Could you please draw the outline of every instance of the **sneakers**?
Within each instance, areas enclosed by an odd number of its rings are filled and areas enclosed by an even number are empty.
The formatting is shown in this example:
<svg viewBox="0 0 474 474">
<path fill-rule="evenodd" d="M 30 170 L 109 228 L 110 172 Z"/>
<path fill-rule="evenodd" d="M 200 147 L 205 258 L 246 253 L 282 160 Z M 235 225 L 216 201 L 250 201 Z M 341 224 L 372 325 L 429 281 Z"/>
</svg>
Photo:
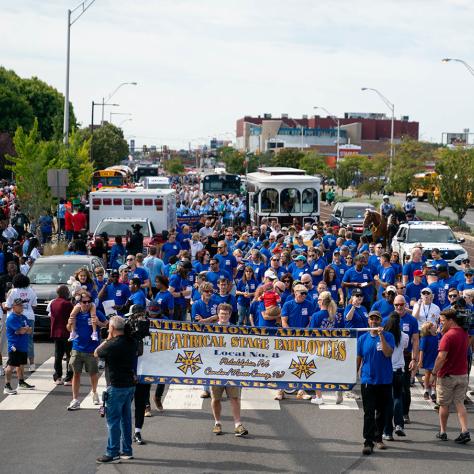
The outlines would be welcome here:
<svg viewBox="0 0 474 474">
<path fill-rule="evenodd" d="M 382 437 L 383 440 L 386 441 L 394 441 L 393 435 L 383 434 Z"/>
<path fill-rule="evenodd" d="M 69 336 L 68 341 L 72 341 L 78 338 L 78 335 L 76 331 L 74 329 L 72 332 L 71 330 L 70 337 Z"/>
<path fill-rule="evenodd" d="M 105 361 L 103 359 L 99 359 L 98 364 L 98 368 L 99 370 L 103 370 L 105 367 Z"/>
<path fill-rule="evenodd" d="M 222 427 L 220 423 L 215 423 L 215 424 L 212 431 L 215 435 L 221 435 L 222 433 Z"/>
<path fill-rule="evenodd" d="M 454 442 L 458 444 L 465 444 L 471 441 L 470 433 L 468 432 L 461 432 L 459 436 L 458 437 L 454 439 Z"/>
<path fill-rule="evenodd" d="M 284 390 L 278 390 L 278 391 L 275 397 L 273 398 L 276 400 L 282 400 L 286 397 L 284 397 L 285 394 Z"/>
<path fill-rule="evenodd" d="M 145 408 L 145 412 L 144 416 L 147 417 L 152 417 L 152 414 L 150 405 L 147 405 Z"/>
<path fill-rule="evenodd" d="M 436 393 L 432 393 L 431 396 L 431 401 L 435 403 L 436 403 Z"/>
<path fill-rule="evenodd" d="M 299 390 L 297 394 L 296 398 L 300 400 L 308 400 L 312 399 L 311 395 L 307 394 L 304 390 Z"/>
<path fill-rule="evenodd" d="M 131 454 L 129 454 L 121 453 L 119 457 L 120 457 L 120 459 L 126 460 L 130 460 L 134 459 L 133 455 Z"/>
<path fill-rule="evenodd" d="M 347 392 L 346 393 L 346 397 L 350 399 L 360 400 L 362 398 L 354 392 L 353 391 L 349 391 Z"/>
<path fill-rule="evenodd" d="M 80 404 L 81 404 L 79 400 L 75 399 L 73 399 L 67 408 L 68 411 L 74 411 L 80 409 Z"/>
<path fill-rule="evenodd" d="M 55 380 L 55 384 L 58 385 L 63 385 L 64 383 L 62 379 L 63 378 L 59 378 Z"/>
<path fill-rule="evenodd" d="M 405 437 L 406 435 L 403 428 L 399 425 L 398 424 L 395 428 L 395 431 L 394 431 L 396 435 L 401 437 Z"/>
<path fill-rule="evenodd" d="M 337 391 L 336 394 L 336 405 L 342 404 L 343 402 L 343 392 L 341 391 Z"/>
<path fill-rule="evenodd" d="M 200 398 L 204 399 L 209 398 L 210 398 L 210 392 L 205 390 L 203 390 L 200 396 Z"/>
<path fill-rule="evenodd" d="M 320 405 L 324 404 L 324 401 L 322 397 L 318 397 L 314 396 L 316 397 L 311 398 L 311 403 L 316 405 Z"/>
<path fill-rule="evenodd" d="M 446 441 L 448 440 L 447 433 L 438 432 L 436 436 L 436 438 L 442 441 Z"/>
<path fill-rule="evenodd" d="M 235 428 L 234 432 L 236 437 L 241 437 L 247 435 L 248 435 L 248 430 L 244 428 L 245 427 L 241 424 L 240 424 Z"/>
<path fill-rule="evenodd" d="M 97 392 L 92 392 L 92 400 L 94 405 L 100 405 L 100 401 L 99 396 Z"/>
<path fill-rule="evenodd" d="M 430 396 L 428 392 L 426 390 L 424 393 L 423 399 L 424 397 L 424 400 L 430 400 Z"/>
<path fill-rule="evenodd" d="M 156 397 L 156 396 L 154 397 L 155 405 L 158 411 L 163 412 L 163 405 L 161 399 L 161 397 Z"/>
<path fill-rule="evenodd" d="M 93 341 L 97 341 L 99 340 L 97 331 L 95 331 L 91 334 L 91 338 Z"/>
<path fill-rule="evenodd" d="M 411 421 L 408 415 L 407 415 L 403 417 L 404 423 L 406 424 L 410 424 L 411 422 Z"/>
<path fill-rule="evenodd" d="M 16 390 L 12 388 L 10 384 L 6 384 L 4 388 L 3 393 L 7 395 L 13 395 L 17 394 L 17 392 Z"/>
<path fill-rule="evenodd" d="M 386 450 L 387 448 L 387 446 L 382 442 L 376 442 L 376 448 L 382 450 Z"/>
<path fill-rule="evenodd" d="M 120 456 L 114 456 L 114 457 L 106 455 L 104 455 L 96 459 L 96 462 L 99 464 L 116 464 L 120 463 Z"/>
<path fill-rule="evenodd" d="M 72 386 L 72 380 L 64 380 L 64 386 Z"/>
<path fill-rule="evenodd" d="M 26 390 L 32 390 L 36 387 L 35 386 L 28 383 L 24 381 L 20 381 L 18 385 L 18 388 Z"/>
<path fill-rule="evenodd" d="M 362 452 L 363 455 L 371 455 L 373 452 L 373 446 L 371 445 L 365 444 L 367 445 L 364 445 Z"/>
<path fill-rule="evenodd" d="M 36 366 L 33 362 L 33 364 L 29 364 L 29 372 L 32 373 L 36 371 Z"/>
<path fill-rule="evenodd" d="M 136 432 L 133 437 L 133 441 L 137 443 L 139 445 L 146 445 L 146 442 L 142 439 L 141 434 L 140 432 Z"/>
</svg>

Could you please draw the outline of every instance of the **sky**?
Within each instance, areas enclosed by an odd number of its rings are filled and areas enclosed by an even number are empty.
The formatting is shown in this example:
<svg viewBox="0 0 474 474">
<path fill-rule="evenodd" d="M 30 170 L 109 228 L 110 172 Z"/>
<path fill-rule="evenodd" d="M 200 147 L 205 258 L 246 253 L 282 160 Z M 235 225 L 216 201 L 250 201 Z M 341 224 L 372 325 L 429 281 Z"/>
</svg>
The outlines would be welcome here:
<svg viewBox="0 0 474 474">
<path fill-rule="evenodd" d="M 123 82 L 137 82 L 137 86 L 124 85 L 110 101 L 121 106 L 105 108 L 105 118 L 122 125 L 126 139 L 134 138 L 137 145 L 166 145 L 180 149 L 207 143 L 211 136 L 229 140 L 235 136 L 235 121 L 245 115 L 286 114 L 296 117 L 314 114 L 313 106 L 323 106 L 333 114 L 342 116 L 344 112 L 390 112 L 373 92 L 361 92 L 361 87 L 374 87 L 394 103 L 396 116 L 406 115 L 420 123 L 420 140 L 440 142 L 443 132 L 461 132 L 465 127 L 474 132 L 473 98 L 474 76 L 460 63 L 441 63 L 444 57 L 460 58 L 474 66 L 474 2 L 470 0 L 187 0 L 97 0 L 71 28 L 70 98 L 79 122 L 89 126 L 92 101 L 99 102 Z M 36 76 L 65 92 L 67 10 L 81 3 L 73 0 L 0 0 L 0 64 L 23 77 Z M 101 108 L 95 108 L 95 114 L 100 120 Z"/>
</svg>

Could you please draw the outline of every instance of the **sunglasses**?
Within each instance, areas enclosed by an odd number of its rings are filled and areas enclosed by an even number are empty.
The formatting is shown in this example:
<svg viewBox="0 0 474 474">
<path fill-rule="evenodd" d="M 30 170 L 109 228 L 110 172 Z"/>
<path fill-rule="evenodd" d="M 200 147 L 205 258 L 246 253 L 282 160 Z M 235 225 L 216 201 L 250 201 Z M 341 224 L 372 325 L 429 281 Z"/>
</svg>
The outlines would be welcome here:
<svg viewBox="0 0 474 474">
<path fill-rule="evenodd" d="M 432 293 L 428 292 L 423 292 L 420 294 L 425 295 L 429 295 Z"/>
<path fill-rule="evenodd" d="M 290 283 L 291 280 L 287 279 L 281 280 L 285 283 Z"/>
<path fill-rule="evenodd" d="M 364 296 L 362 295 L 353 295 L 357 298 L 361 298 Z"/>
<path fill-rule="evenodd" d="M 134 261 L 134 258 L 127 258 L 126 261 Z"/>
<path fill-rule="evenodd" d="M 397 290 L 401 289 L 405 289 L 407 287 L 403 286 L 399 286 L 398 285 Z"/>
<path fill-rule="evenodd" d="M 448 294 L 448 298 L 455 298 L 459 295 L 456 294 Z"/>
<path fill-rule="evenodd" d="M 307 292 L 299 291 L 298 293 L 302 295 L 307 295 L 308 293 Z"/>
<path fill-rule="evenodd" d="M 91 302 L 91 300 L 82 300 L 81 303 L 88 304 L 92 303 Z"/>
<path fill-rule="evenodd" d="M 405 303 L 397 303 L 399 304 L 394 304 L 395 307 L 401 307 L 405 306 Z"/>
</svg>

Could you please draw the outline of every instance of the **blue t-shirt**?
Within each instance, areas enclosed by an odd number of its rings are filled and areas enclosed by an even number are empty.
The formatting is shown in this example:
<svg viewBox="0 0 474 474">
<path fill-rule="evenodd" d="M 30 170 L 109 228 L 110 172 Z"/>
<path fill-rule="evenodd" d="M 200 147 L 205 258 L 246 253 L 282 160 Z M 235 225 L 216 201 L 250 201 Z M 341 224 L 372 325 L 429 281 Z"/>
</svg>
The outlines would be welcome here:
<svg viewBox="0 0 474 474">
<path fill-rule="evenodd" d="M 217 283 L 221 276 L 223 276 L 230 281 L 232 281 L 232 278 L 228 271 L 222 270 L 217 271 L 219 272 L 213 272 L 209 271 L 206 275 L 206 278 L 208 282 L 212 284 L 215 289 L 219 288 L 218 287 Z"/>
<path fill-rule="evenodd" d="M 438 353 L 438 337 L 433 335 L 428 335 L 420 338 L 420 351 L 423 351 L 423 359 L 422 368 L 428 370 L 432 370 Z"/>
<path fill-rule="evenodd" d="M 470 283 L 462 282 L 463 283 L 459 283 L 457 286 L 458 291 L 463 291 L 469 289 L 473 289 L 474 287 L 474 283 Z M 448 289 L 449 291 L 449 288 Z"/>
<path fill-rule="evenodd" d="M 125 263 L 126 250 L 124 246 L 121 244 L 115 244 L 111 247 L 110 254 L 110 265 L 112 269 L 118 269 L 121 265 Z"/>
<path fill-rule="evenodd" d="M 214 294 L 216 295 L 213 295 L 218 305 L 222 303 L 230 304 L 232 307 L 232 311 L 235 313 L 237 310 L 237 304 L 235 295 L 229 294 L 222 296 L 218 294 Z"/>
<path fill-rule="evenodd" d="M 347 314 L 351 309 L 353 305 L 349 304 L 344 311 L 344 326 L 347 328 L 364 328 L 368 327 L 368 314 L 366 308 L 363 306 L 359 306 L 361 307 L 355 309 L 352 319 L 350 321 L 346 319 Z"/>
<path fill-rule="evenodd" d="M 311 269 L 311 273 L 313 283 L 313 286 L 316 287 L 323 278 L 323 272 L 319 275 L 313 275 L 312 272 L 314 272 L 319 270 L 323 270 L 327 267 L 327 263 L 325 259 L 321 257 L 315 261 L 310 263 L 309 265 Z"/>
<path fill-rule="evenodd" d="M 412 281 L 406 285 L 406 299 L 409 301 L 414 300 L 418 301 L 420 299 L 421 295 L 421 290 L 427 286 L 422 283 L 422 282 L 418 285 L 415 284 L 414 281 Z"/>
<path fill-rule="evenodd" d="M 349 267 L 344 263 L 336 264 L 334 262 L 330 264 L 334 269 L 336 272 L 336 276 L 339 281 L 342 282 L 344 276 Z"/>
<path fill-rule="evenodd" d="M 315 329 L 320 329 L 318 328 L 326 329 L 330 329 L 343 327 L 343 323 L 342 318 L 338 317 L 340 315 L 336 314 L 333 320 L 330 319 L 329 312 L 326 310 L 321 310 L 314 313 L 311 317 L 310 322 L 308 328 Z"/>
<path fill-rule="evenodd" d="M 90 312 L 79 312 L 76 318 L 76 330 L 78 337 L 73 340 L 72 349 L 78 351 L 78 352 L 93 353 L 100 343 L 100 341 L 91 340 L 92 330 L 92 321 Z M 106 322 L 106 318 L 101 312 L 96 310 L 97 319 L 102 322 Z"/>
<path fill-rule="evenodd" d="M 148 274 L 152 287 L 156 288 L 156 277 L 162 275 L 163 273 L 164 262 L 160 258 L 153 256 L 149 256 L 144 259 L 143 264 L 144 268 L 147 270 Z"/>
<path fill-rule="evenodd" d="M 127 301 L 131 293 L 130 292 L 129 286 L 123 283 L 118 283 L 116 284 L 111 284 L 107 285 L 105 292 L 105 296 L 104 300 L 114 300 L 116 305 L 120 306 L 124 305 Z M 118 311 L 118 314 L 124 314 L 122 313 Z"/>
<path fill-rule="evenodd" d="M 361 378 L 361 384 L 369 384 L 373 385 L 380 384 L 391 384 L 393 380 L 393 372 L 391 356 L 386 357 L 383 352 L 379 335 L 374 336 L 369 332 L 363 334 L 358 338 L 357 345 L 357 356 L 362 357 Z M 394 338 L 392 334 L 388 332 L 384 332 L 384 336 L 387 344 L 394 350 L 395 345 Z"/>
<path fill-rule="evenodd" d="M 288 318 L 288 326 L 291 328 L 306 328 L 309 322 L 310 316 L 313 312 L 314 304 L 306 299 L 302 303 L 298 303 L 294 300 L 285 302 L 282 309 L 282 317 Z"/>
<path fill-rule="evenodd" d="M 146 307 L 146 298 L 143 292 L 144 291 L 139 290 L 133 293 L 130 293 L 128 300 L 133 305 L 137 304 Z"/>
<path fill-rule="evenodd" d="M 400 329 L 409 336 L 409 340 L 408 345 L 404 351 L 411 352 L 413 344 L 412 343 L 412 336 L 415 334 L 419 334 L 419 329 L 418 320 L 410 314 L 406 313 L 400 320 Z M 382 322 L 383 327 L 387 322 L 388 318 L 384 318 Z"/>
<path fill-rule="evenodd" d="M 197 315 L 198 315 L 205 319 L 206 319 L 217 314 L 217 309 L 218 303 L 214 295 L 212 295 L 208 303 L 206 303 L 201 299 L 195 302 L 192 307 L 192 311 L 191 315 L 194 322 Z"/>
<path fill-rule="evenodd" d="M 298 268 L 295 263 L 290 266 L 292 276 L 294 280 L 301 280 L 301 277 L 305 274 L 311 274 L 311 270 L 309 266 L 305 264 L 302 268 Z"/>
<path fill-rule="evenodd" d="M 415 270 L 422 270 L 423 268 L 423 263 L 422 261 L 418 262 L 415 262 L 411 261 L 403 265 L 403 268 L 402 272 L 403 276 L 407 276 L 410 282 L 414 280 L 413 274 Z"/>
<path fill-rule="evenodd" d="M 343 278 L 343 282 L 352 283 L 368 283 L 373 281 L 372 275 L 370 271 L 367 267 L 363 267 L 361 271 L 357 271 L 355 267 L 352 267 L 348 270 L 347 270 Z M 373 286 L 367 286 L 360 288 L 363 293 L 365 302 L 370 302 L 372 299 Z M 356 288 L 348 288 L 348 297 L 352 296 L 352 291 Z"/>
<path fill-rule="evenodd" d="M 392 285 L 395 283 L 395 277 L 396 277 L 394 269 L 391 267 L 383 268 L 385 267 L 380 266 L 378 276 L 379 274 L 379 280 L 382 282 Z M 377 294 L 377 298 L 380 299 L 382 298 L 382 294 L 384 290 L 386 289 L 381 286 L 379 286 Z"/>
<path fill-rule="evenodd" d="M 388 317 L 394 310 L 394 305 L 390 303 L 384 298 L 378 300 L 372 305 L 371 310 L 372 311 L 376 310 L 380 312 L 382 316 L 382 318 Z"/>
<path fill-rule="evenodd" d="M 231 254 L 228 254 L 225 256 L 218 254 L 214 257 L 219 261 L 219 269 L 225 271 L 231 275 L 233 275 L 233 271 L 237 266 L 237 261 L 235 257 Z"/>
<path fill-rule="evenodd" d="M 433 294 L 433 303 L 439 306 L 441 308 L 439 309 L 444 309 L 446 305 L 448 305 L 449 304 L 447 296 L 447 291 L 444 287 L 440 282 L 433 282 L 428 286 L 431 290 Z"/>
<path fill-rule="evenodd" d="M 146 269 L 142 267 L 136 267 L 135 270 L 129 272 L 129 279 L 135 278 L 139 278 L 140 279 L 140 283 L 142 284 L 146 283 L 144 282 L 150 278 Z"/>
<path fill-rule="evenodd" d="M 254 318 L 254 322 L 257 327 L 276 327 L 277 325 L 276 320 L 268 320 L 264 319 L 262 314 L 265 310 L 265 306 L 263 300 L 262 302 L 258 301 L 252 301 L 250 308 L 250 313 Z"/>
<path fill-rule="evenodd" d="M 259 283 L 262 281 L 265 270 L 265 265 L 262 263 L 258 263 L 250 262 L 249 261 L 248 266 L 252 267 L 254 271 L 255 278 Z"/>
<path fill-rule="evenodd" d="M 168 242 L 167 242 L 163 245 L 161 250 L 162 252 L 163 262 L 168 265 L 168 261 L 171 256 L 175 256 L 179 253 L 182 248 L 179 242 L 176 241 L 172 243 Z"/>
<path fill-rule="evenodd" d="M 249 293 L 254 293 L 258 285 L 256 279 L 252 279 L 246 282 L 241 280 L 237 281 L 236 287 L 236 291 Z M 240 294 L 237 299 L 237 303 L 241 306 L 250 307 L 251 298 L 247 298 Z"/>
<path fill-rule="evenodd" d="M 18 315 L 11 313 L 6 320 L 6 332 L 8 344 L 8 352 L 12 352 L 12 347 L 15 347 L 16 351 L 23 352 L 27 352 L 28 348 L 29 334 L 15 334 L 15 332 L 21 328 L 30 326 L 29 322 L 27 317 L 22 314 Z"/>
<path fill-rule="evenodd" d="M 157 314 L 161 318 L 167 319 L 170 315 L 173 316 L 174 306 L 174 298 L 168 290 L 158 292 L 151 302 L 149 310 L 151 314 Z"/>
<path fill-rule="evenodd" d="M 188 286 L 191 286 L 190 282 L 186 279 L 177 274 L 171 276 L 169 283 L 169 287 L 174 289 L 175 292 L 180 292 L 185 291 Z M 186 306 L 186 299 L 182 296 L 174 297 L 175 306 Z"/>
</svg>

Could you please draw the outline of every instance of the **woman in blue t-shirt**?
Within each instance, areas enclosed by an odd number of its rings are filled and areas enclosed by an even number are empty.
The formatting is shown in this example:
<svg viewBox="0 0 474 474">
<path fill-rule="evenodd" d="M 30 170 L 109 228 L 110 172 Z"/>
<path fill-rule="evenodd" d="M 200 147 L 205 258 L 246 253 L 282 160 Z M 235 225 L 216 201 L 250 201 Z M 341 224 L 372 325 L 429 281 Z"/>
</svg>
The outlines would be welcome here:
<svg viewBox="0 0 474 474">
<path fill-rule="evenodd" d="M 196 253 L 196 260 L 194 260 L 192 264 L 195 272 L 200 273 L 204 271 L 209 271 L 209 267 L 210 253 L 206 250 L 202 250 Z"/>
<path fill-rule="evenodd" d="M 368 316 L 366 308 L 362 305 L 363 299 L 363 292 L 359 289 L 355 289 L 352 293 L 349 303 L 346 307 L 344 313 L 344 324 L 346 328 L 368 328 Z"/>
<path fill-rule="evenodd" d="M 323 275 L 323 281 L 326 283 L 328 290 L 331 294 L 332 299 L 340 305 L 341 307 L 344 303 L 344 293 L 342 289 L 340 281 L 337 276 L 336 271 L 331 265 L 325 268 Z"/>
<path fill-rule="evenodd" d="M 150 316 L 156 318 L 165 319 L 169 319 L 173 320 L 174 310 L 174 299 L 169 290 L 169 282 L 168 278 L 164 276 L 158 275 L 155 279 L 158 292 L 152 301 L 149 308 Z"/>
<path fill-rule="evenodd" d="M 238 317 L 238 325 L 248 325 L 248 319 L 249 315 L 250 303 L 254 296 L 258 285 L 257 281 L 255 279 L 254 271 L 252 267 L 246 265 L 242 278 L 237 281 L 236 288 L 237 303 Z"/>
<path fill-rule="evenodd" d="M 119 267 L 125 263 L 126 254 L 127 254 L 126 250 L 122 242 L 122 236 L 115 236 L 115 242 L 112 246 L 110 252 L 110 267 L 113 269 L 119 269 Z"/>
</svg>

